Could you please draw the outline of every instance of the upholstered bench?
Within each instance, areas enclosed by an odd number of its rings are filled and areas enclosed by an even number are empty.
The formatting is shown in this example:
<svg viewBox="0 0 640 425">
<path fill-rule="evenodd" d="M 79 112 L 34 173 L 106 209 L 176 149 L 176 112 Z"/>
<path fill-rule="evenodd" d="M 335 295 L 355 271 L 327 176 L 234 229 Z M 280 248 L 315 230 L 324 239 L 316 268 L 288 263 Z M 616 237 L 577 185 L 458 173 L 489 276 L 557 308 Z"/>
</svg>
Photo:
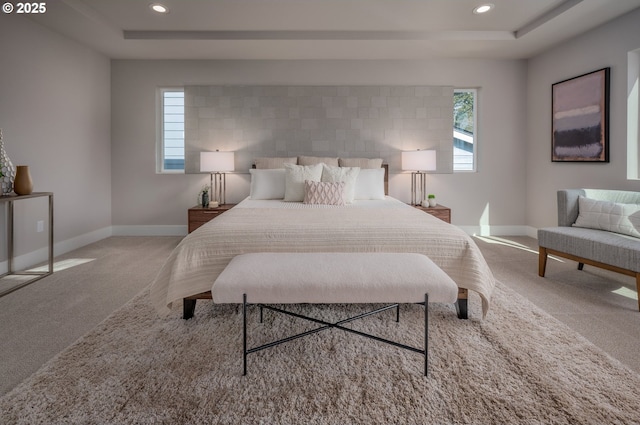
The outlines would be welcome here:
<svg viewBox="0 0 640 425">
<path fill-rule="evenodd" d="M 212 297 L 215 303 L 243 303 L 243 375 L 247 372 L 247 355 L 321 330 L 334 328 L 357 334 L 423 354 L 425 377 L 428 370 L 428 302 L 455 303 L 458 291 L 457 284 L 425 255 L 411 253 L 253 253 L 236 256 L 214 282 L 212 289 Z M 424 303 L 424 349 L 419 349 L 341 326 L 345 323 L 392 308 L 396 308 L 396 320 L 399 320 L 399 303 Z M 249 349 L 247 347 L 247 307 L 251 304 L 259 304 L 262 318 L 262 308 L 310 320 L 322 326 L 319 328 Z M 273 304 L 298 304 L 302 303 L 318 304 L 339 303 L 395 303 L 373 311 L 334 323 L 295 314 L 273 306 Z"/>
</svg>

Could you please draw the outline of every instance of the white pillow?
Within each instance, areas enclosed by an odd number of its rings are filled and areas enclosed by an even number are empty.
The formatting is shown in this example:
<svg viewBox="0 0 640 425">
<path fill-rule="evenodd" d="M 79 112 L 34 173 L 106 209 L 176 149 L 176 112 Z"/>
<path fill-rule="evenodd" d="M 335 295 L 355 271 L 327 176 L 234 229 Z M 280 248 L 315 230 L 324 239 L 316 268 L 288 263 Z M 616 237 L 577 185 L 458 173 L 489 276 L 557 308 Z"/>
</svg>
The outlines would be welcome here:
<svg viewBox="0 0 640 425">
<path fill-rule="evenodd" d="M 250 169 L 251 180 L 250 187 L 250 198 L 266 200 L 271 199 L 283 199 L 285 194 L 285 169 Z"/>
<path fill-rule="evenodd" d="M 376 200 L 385 199 L 384 184 L 384 178 L 385 168 L 380 168 L 378 169 L 360 169 L 360 170 L 356 179 L 354 200 Z"/>
<path fill-rule="evenodd" d="M 344 195 L 344 201 L 347 203 L 351 203 L 354 201 L 356 180 L 360 170 L 360 167 L 336 167 L 325 165 L 323 167 L 321 182 L 345 182 Z"/>
<path fill-rule="evenodd" d="M 285 168 L 285 188 L 284 201 L 301 202 L 304 200 L 304 184 L 305 180 L 320 182 L 321 180 L 323 164 L 319 164 L 307 166 L 288 164 L 284 164 Z"/>
<path fill-rule="evenodd" d="M 579 215 L 573 226 L 603 230 L 624 234 L 636 237 L 640 237 L 640 204 L 628 204 L 616 203 L 608 201 L 601 201 L 580 196 L 578 200 Z"/>
</svg>

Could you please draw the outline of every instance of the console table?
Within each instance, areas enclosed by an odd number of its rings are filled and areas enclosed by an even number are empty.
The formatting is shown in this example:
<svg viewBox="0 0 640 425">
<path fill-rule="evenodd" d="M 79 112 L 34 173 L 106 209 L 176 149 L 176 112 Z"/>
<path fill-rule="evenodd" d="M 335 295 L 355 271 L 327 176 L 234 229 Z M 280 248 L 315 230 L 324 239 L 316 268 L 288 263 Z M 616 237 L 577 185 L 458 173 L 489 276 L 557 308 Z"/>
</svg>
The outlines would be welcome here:
<svg viewBox="0 0 640 425">
<path fill-rule="evenodd" d="M 7 223 L 7 239 L 8 269 L 7 273 L 0 275 L 0 278 L 11 275 L 15 275 L 34 276 L 29 280 L 20 280 L 18 284 L 10 288 L 0 291 L 0 297 L 5 295 L 53 273 L 53 192 L 35 192 L 29 195 L 16 195 L 0 196 L 0 203 L 4 204 L 8 204 Z M 46 271 L 18 271 L 14 270 L 14 203 L 22 200 L 39 197 L 48 197 L 49 234 L 48 237 L 48 267 Z"/>
</svg>

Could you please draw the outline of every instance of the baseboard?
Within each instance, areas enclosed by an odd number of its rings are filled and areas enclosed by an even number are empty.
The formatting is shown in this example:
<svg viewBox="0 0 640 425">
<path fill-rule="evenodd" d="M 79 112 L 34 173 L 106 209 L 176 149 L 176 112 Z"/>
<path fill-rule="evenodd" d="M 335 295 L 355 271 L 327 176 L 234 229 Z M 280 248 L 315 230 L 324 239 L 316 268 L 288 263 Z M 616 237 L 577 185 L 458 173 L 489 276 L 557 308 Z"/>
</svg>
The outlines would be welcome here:
<svg viewBox="0 0 640 425">
<path fill-rule="evenodd" d="M 531 231 L 529 226 L 520 225 L 508 226 L 500 226 L 483 225 L 479 226 L 457 226 L 466 233 L 472 236 L 530 236 Z"/>
<path fill-rule="evenodd" d="M 112 227 L 112 235 L 115 236 L 183 236 L 187 235 L 188 231 L 187 225 L 117 225 Z"/>
<path fill-rule="evenodd" d="M 106 238 L 112 236 L 112 228 L 109 226 L 79 236 L 55 243 L 54 244 L 54 257 L 58 256 L 98 241 Z M 24 270 L 47 261 L 49 252 L 48 247 L 44 247 L 37 250 L 21 255 L 15 257 L 13 267 L 15 271 Z M 0 263 L 0 272 L 5 274 L 8 270 L 8 261 L 4 261 Z"/>
</svg>

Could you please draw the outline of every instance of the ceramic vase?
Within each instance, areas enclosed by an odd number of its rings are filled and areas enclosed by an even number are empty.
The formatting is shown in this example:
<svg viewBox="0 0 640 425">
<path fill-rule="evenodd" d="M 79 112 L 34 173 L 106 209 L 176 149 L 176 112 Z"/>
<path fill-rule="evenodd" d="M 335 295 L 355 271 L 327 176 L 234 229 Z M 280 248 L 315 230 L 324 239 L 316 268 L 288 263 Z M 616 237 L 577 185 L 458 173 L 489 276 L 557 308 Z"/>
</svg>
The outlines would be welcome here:
<svg viewBox="0 0 640 425">
<path fill-rule="evenodd" d="M 16 194 L 21 195 L 30 195 L 33 191 L 33 182 L 30 174 L 29 167 L 25 165 L 17 166 L 17 170 L 15 179 L 14 184 L 14 190 Z"/>
<path fill-rule="evenodd" d="M 11 194 L 13 191 L 14 182 L 16 175 L 16 170 L 5 150 L 4 144 L 2 136 L 2 129 L 0 129 L 0 185 L 1 191 L 0 195 L 5 196 Z"/>
<path fill-rule="evenodd" d="M 429 207 L 434 208 L 432 207 L 436 207 L 437 203 L 436 199 L 434 198 L 429 198 L 428 201 Z"/>
</svg>

